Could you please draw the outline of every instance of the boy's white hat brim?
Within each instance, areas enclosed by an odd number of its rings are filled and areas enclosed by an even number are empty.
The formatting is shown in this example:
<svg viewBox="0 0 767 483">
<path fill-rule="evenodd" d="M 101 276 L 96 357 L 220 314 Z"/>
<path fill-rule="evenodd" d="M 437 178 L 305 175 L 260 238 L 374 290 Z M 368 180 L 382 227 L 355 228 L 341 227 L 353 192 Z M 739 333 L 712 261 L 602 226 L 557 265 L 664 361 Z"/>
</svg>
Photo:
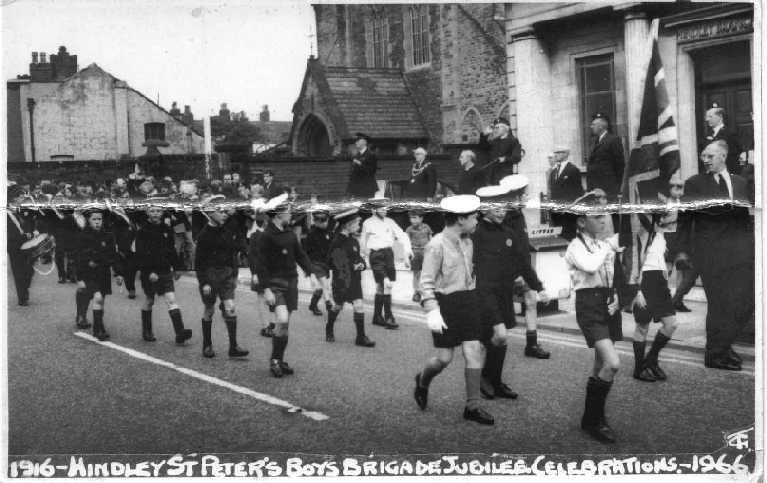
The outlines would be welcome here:
<svg viewBox="0 0 767 483">
<path fill-rule="evenodd" d="M 523 175 L 516 174 L 514 175 L 510 175 L 505 177 L 500 180 L 499 184 L 503 186 L 508 186 L 510 191 L 514 191 L 524 189 L 529 183 L 529 179 Z"/>
<path fill-rule="evenodd" d="M 454 195 L 442 199 L 440 203 L 440 208 L 445 211 L 456 214 L 466 214 L 476 212 L 479 208 L 481 203 L 479 197 L 475 195 Z"/>
</svg>

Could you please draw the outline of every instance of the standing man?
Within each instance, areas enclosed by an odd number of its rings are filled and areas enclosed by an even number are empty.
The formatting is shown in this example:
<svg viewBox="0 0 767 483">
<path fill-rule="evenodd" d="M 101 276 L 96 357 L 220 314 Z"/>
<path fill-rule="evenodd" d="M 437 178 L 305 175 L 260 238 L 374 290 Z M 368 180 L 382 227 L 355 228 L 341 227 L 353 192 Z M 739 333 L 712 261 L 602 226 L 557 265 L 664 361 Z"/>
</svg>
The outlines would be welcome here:
<svg viewBox="0 0 767 483">
<path fill-rule="evenodd" d="M 386 197 L 369 200 L 374 215 L 363 222 L 361 239 L 363 253 L 369 257 L 369 265 L 372 271 L 376 285 L 376 292 L 374 304 L 373 324 L 392 329 L 398 328 L 391 311 L 391 289 L 396 276 L 393 247 L 396 240 L 404 246 L 406 265 L 412 256 L 412 251 L 409 237 L 397 224 L 394 220 L 387 216 Z M 385 318 L 380 314 L 383 308 Z"/>
<path fill-rule="evenodd" d="M 432 202 L 435 195 L 437 186 L 437 172 L 434 164 L 426 160 L 427 152 L 424 148 L 419 146 L 414 151 L 415 161 L 411 168 L 411 177 L 406 192 L 407 197 L 421 201 Z"/>
<path fill-rule="evenodd" d="M 378 189 L 375 176 L 377 169 L 377 157 L 370 151 L 369 147 L 370 137 L 362 133 L 356 133 L 356 152 L 353 156 L 350 175 L 347 191 L 348 196 L 355 198 L 370 198 L 374 196 Z"/>
<path fill-rule="evenodd" d="M 590 127 L 594 140 L 587 164 L 587 187 L 589 191 L 598 188 L 604 190 L 610 201 L 615 201 L 620 192 L 624 170 L 624 152 L 622 143 L 619 137 L 609 132 L 609 119 L 603 113 L 596 113 L 592 119 Z"/>
<path fill-rule="evenodd" d="M 706 138 L 705 144 L 707 145 L 714 141 L 721 140 L 727 144 L 728 152 L 726 161 L 727 171 L 732 174 L 740 174 L 742 167 L 740 161 L 740 155 L 742 151 L 737 134 L 725 126 L 724 122 L 725 112 L 723 108 L 718 107 L 714 107 L 706 111 L 705 117 L 706 123 L 709 129 Z M 702 162 L 698 167 L 703 168 Z M 704 168 L 700 172 L 706 172 Z"/>
<path fill-rule="evenodd" d="M 267 200 L 275 197 L 281 194 L 285 191 L 284 188 L 281 188 L 275 183 L 273 171 L 271 170 L 266 170 L 263 174 L 263 179 L 264 183 L 263 188 L 263 195 Z"/>
<path fill-rule="evenodd" d="M 493 127 L 487 127 L 480 136 L 480 148 L 489 153 L 489 163 L 483 167 L 488 171 L 488 178 L 487 180 L 489 184 L 497 185 L 501 179 L 518 171 L 518 164 L 521 160 L 522 156 L 521 152 L 522 148 L 518 140 L 511 134 L 509 121 L 505 118 L 499 117 L 493 121 Z"/>
<path fill-rule="evenodd" d="M 476 154 L 470 150 L 463 150 L 459 156 L 459 160 L 462 170 L 458 181 L 457 194 L 473 194 L 481 187 L 486 185 L 486 172 L 476 165 Z"/>
<path fill-rule="evenodd" d="M 428 403 L 428 392 L 431 381 L 451 363 L 456 346 L 462 347 L 466 367 L 464 373 L 466 392 L 466 404 L 463 415 L 465 419 L 487 425 L 494 425 L 494 417 L 480 406 L 480 387 L 484 353 L 480 340 L 481 330 L 480 315 L 476 308 L 480 302 L 475 289 L 473 262 L 473 245 L 470 236 L 477 224 L 477 213 L 480 203 L 479 198 L 473 195 L 460 195 L 445 198 L 439 203 L 444 213 L 445 229 L 430 240 L 425 250 L 421 282 L 422 305 L 426 313 L 426 324 L 432 332 L 433 343 L 437 351 L 436 356 L 429 359 L 423 369 L 415 377 L 414 397 L 420 409 L 425 410 Z"/>
<path fill-rule="evenodd" d="M 307 278 L 311 272 L 311 263 L 294 232 L 290 229 L 291 207 L 287 200 L 289 195 L 283 194 L 271 200 L 266 204 L 265 209 L 269 217 L 269 221 L 260 238 L 257 248 L 257 264 L 258 278 L 264 288 L 264 297 L 268 304 L 275 306 L 276 324 L 272 341 L 272 353 L 270 359 L 270 372 L 276 378 L 294 374 L 294 370 L 283 360 L 288 341 L 290 314 L 298 308 L 298 275 L 295 264 L 300 265 Z"/>
<path fill-rule="evenodd" d="M 726 204 L 699 209 L 679 212 L 678 239 L 680 250 L 677 260 L 683 260 L 691 256 L 693 265 L 699 272 L 703 283 L 707 301 L 705 367 L 741 371 L 741 358 L 732 348 L 732 344 L 754 311 L 754 254 L 755 246 L 753 222 L 746 207 L 735 206 L 732 202 L 747 202 L 747 185 L 744 178 L 728 173 L 726 164 L 728 149 L 726 142 L 718 140 L 708 144 L 700 156 L 707 173 L 692 176 L 685 183 L 683 201 L 708 203 L 712 200 L 725 200 Z"/>
<path fill-rule="evenodd" d="M 570 241 L 576 236 L 576 215 L 563 210 L 584 194 L 580 170 L 569 161 L 569 149 L 565 147 L 557 147 L 554 151 L 554 164 L 551 171 L 549 180 L 550 190 L 550 201 L 556 204 L 556 208 L 551 214 L 552 225 L 563 227 L 561 236 Z"/>
</svg>

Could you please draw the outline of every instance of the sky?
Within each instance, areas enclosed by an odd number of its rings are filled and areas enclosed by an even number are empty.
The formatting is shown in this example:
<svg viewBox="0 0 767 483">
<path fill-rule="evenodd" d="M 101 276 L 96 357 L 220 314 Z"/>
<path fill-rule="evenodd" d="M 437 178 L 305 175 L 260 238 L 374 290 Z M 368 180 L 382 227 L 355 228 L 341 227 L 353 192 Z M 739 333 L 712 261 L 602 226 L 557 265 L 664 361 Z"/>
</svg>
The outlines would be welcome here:
<svg viewBox="0 0 767 483">
<path fill-rule="evenodd" d="M 272 120 L 292 120 L 292 106 L 298 96 L 311 47 L 314 43 L 314 14 L 308 0 L 218 0 L 0 0 L 2 4 L 2 70 L 5 80 L 29 73 L 32 52 L 56 53 L 63 44 L 69 53 L 78 56 L 78 68 L 82 69 L 93 63 L 155 100 L 168 110 L 174 100 L 182 111 L 188 103 L 196 118 L 217 113 L 220 103 L 227 102 L 230 111 L 243 111 L 255 121 L 263 105 L 268 103 Z"/>
</svg>

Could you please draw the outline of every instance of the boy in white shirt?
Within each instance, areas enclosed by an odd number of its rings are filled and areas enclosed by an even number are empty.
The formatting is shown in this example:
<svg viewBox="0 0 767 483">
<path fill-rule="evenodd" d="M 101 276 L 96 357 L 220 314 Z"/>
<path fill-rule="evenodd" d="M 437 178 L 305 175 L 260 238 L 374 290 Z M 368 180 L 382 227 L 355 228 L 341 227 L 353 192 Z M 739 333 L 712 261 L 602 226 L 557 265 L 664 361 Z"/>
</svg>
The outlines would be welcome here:
<svg viewBox="0 0 767 483">
<path fill-rule="evenodd" d="M 603 241 L 598 238 L 605 228 L 607 215 L 593 212 L 589 214 L 579 214 L 577 220 L 578 234 L 570 243 L 566 252 L 565 259 L 568 265 L 576 296 L 576 319 L 589 347 L 595 349 L 593 372 L 588 381 L 584 413 L 581 422 L 581 427 L 597 440 L 604 442 L 615 442 L 616 438 L 605 417 L 605 402 L 620 364 L 618 353 L 613 342 L 622 339 L 622 331 L 618 297 L 614 285 L 614 263 L 616 254 L 622 250 L 618 243 L 618 234 L 614 235 Z"/>
<path fill-rule="evenodd" d="M 669 341 L 677 326 L 674 306 L 668 285 L 668 277 L 665 256 L 667 248 L 663 230 L 664 214 L 654 213 L 650 216 L 642 214 L 640 218 L 644 229 L 641 235 L 639 289 L 633 303 L 633 313 L 636 324 L 633 346 L 635 357 L 635 367 L 633 377 L 644 382 L 664 381 L 668 378 L 658 364 L 659 352 Z M 646 341 L 650 320 L 664 324 L 656 334 L 650 350 L 645 355 Z"/>
<path fill-rule="evenodd" d="M 397 224 L 393 219 L 387 217 L 387 198 L 376 198 L 369 201 L 374 215 L 365 220 L 362 226 L 361 247 L 362 253 L 367 255 L 376 285 L 376 292 L 374 304 L 373 324 L 392 329 L 398 328 L 391 311 L 391 288 L 396 278 L 393 247 L 395 241 L 399 241 L 404 247 L 406 266 L 413 254 L 409 237 Z M 383 308 L 385 319 L 381 314 Z"/>
</svg>

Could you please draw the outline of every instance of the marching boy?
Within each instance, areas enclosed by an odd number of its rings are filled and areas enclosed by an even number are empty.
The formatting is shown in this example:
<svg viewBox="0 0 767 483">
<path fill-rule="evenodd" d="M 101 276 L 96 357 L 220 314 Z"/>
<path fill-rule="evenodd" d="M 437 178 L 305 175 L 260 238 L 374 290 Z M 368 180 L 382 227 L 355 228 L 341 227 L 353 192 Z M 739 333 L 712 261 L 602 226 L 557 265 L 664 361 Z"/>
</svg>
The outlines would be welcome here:
<svg viewBox="0 0 767 483">
<path fill-rule="evenodd" d="M 578 234 L 570 243 L 565 255 L 565 260 L 568 265 L 576 296 L 576 321 L 584 336 L 588 347 L 594 349 L 594 364 L 592 374 L 588 380 L 584 412 L 580 426 L 594 438 L 602 442 L 616 442 L 615 434 L 605 419 L 605 402 L 620 364 L 614 341 L 622 339 L 622 332 L 618 297 L 614 285 L 614 266 L 615 254 L 623 249 L 618 244 L 618 234 L 614 235 L 603 241 L 598 238 L 605 228 L 607 215 L 593 212 L 589 214 L 580 214 L 577 219 Z"/>
<path fill-rule="evenodd" d="M 422 371 L 416 375 L 414 397 L 420 409 L 425 410 L 428 402 L 428 389 L 432 379 L 445 369 L 452 360 L 455 348 L 461 345 L 466 365 L 464 375 L 467 400 L 463 415 L 465 419 L 488 425 L 494 424 L 493 416 L 480 407 L 480 384 L 484 353 L 480 340 L 481 332 L 480 315 L 477 309 L 479 301 L 475 288 L 475 281 L 473 273 L 473 244 L 469 235 L 475 230 L 480 200 L 474 195 L 459 195 L 444 198 L 440 204 L 444 214 L 445 226 L 442 232 L 434 236 L 426 246 L 421 277 L 422 305 L 426 313 L 426 324 L 432 332 L 433 343 L 437 351 L 436 356 L 429 359 Z"/>
<path fill-rule="evenodd" d="M 668 275 L 665 258 L 667 247 L 663 231 L 664 214 L 654 213 L 649 220 L 646 215 L 639 215 L 646 232 L 642 235 L 642 245 L 639 252 L 641 267 L 639 278 L 639 289 L 634 300 L 633 313 L 636 324 L 633 344 L 635 359 L 634 378 L 646 382 L 663 381 L 667 379 L 665 372 L 659 367 L 658 361 L 659 353 L 670 340 L 677 326 L 674 306 L 668 285 Z M 663 323 L 656 335 L 649 351 L 645 356 L 646 341 L 650 320 Z"/>
<path fill-rule="evenodd" d="M 272 199 L 266 204 L 265 209 L 270 219 L 258 242 L 256 268 L 258 272 L 258 278 L 264 289 L 264 296 L 268 304 L 275 306 L 276 324 L 272 341 L 272 353 L 270 359 L 270 370 L 273 376 L 277 378 L 293 374 L 294 370 L 283 359 L 288 340 L 288 326 L 291 313 L 298 308 L 298 274 L 296 268 L 298 262 L 307 277 L 311 270 L 311 262 L 302 248 L 296 234 L 290 229 L 291 212 L 287 193 Z"/>
<path fill-rule="evenodd" d="M 176 336 L 176 344 L 182 344 L 192 337 L 192 330 L 184 327 L 181 312 L 175 298 L 174 280 L 178 280 L 180 263 L 178 254 L 175 249 L 175 233 L 173 228 L 163 222 L 163 206 L 155 202 L 147 207 L 147 222 L 136 232 L 135 247 L 135 255 L 137 267 L 140 271 L 141 284 L 146 297 L 141 310 L 142 336 L 145 341 L 156 341 L 152 329 L 152 310 L 156 294 L 164 297 Z"/>
<path fill-rule="evenodd" d="M 366 265 L 360 253 L 359 244 L 354 235 L 358 232 L 360 218 L 359 211 L 355 208 L 338 214 L 334 218 L 338 226 L 338 231 L 331 244 L 327 263 L 332 273 L 332 301 L 328 313 L 326 328 L 326 342 L 334 342 L 334 324 L 345 303 L 351 303 L 353 307 L 353 318 L 357 334 L 354 344 L 364 347 L 374 347 L 375 343 L 365 335 L 364 324 L 364 313 L 362 296 L 361 275 Z"/>
<path fill-rule="evenodd" d="M 332 238 L 332 234 L 330 230 L 329 211 L 324 208 L 315 208 L 312 213 L 312 225 L 304 241 L 305 250 L 311 262 L 313 293 L 310 302 L 309 309 L 314 315 L 319 316 L 323 315 L 317 305 L 323 297 L 323 292 L 326 296 L 326 310 L 330 310 L 332 304 L 330 300 L 330 285 L 328 261 L 328 255 Z"/>
<path fill-rule="evenodd" d="M 409 237 L 413 254 L 412 258 L 410 262 L 411 267 L 414 293 L 412 299 L 415 302 L 420 302 L 421 295 L 418 289 L 420 282 L 420 275 L 422 267 L 424 248 L 432 236 L 431 228 L 423 222 L 423 212 L 419 210 L 415 210 L 410 212 L 409 216 L 410 224 L 405 231 Z"/>
<path fill-rule="evenodd" d="M 364 221 L 362 228 L 362 251 L 368 255 L 369 262 L 376 284 L 376 292 L 374 302 L 373 324 L 392 329 L 398 328 L 391 311 L 391 288 L 396 278 L 393 247 L 396 240 L 404 245 L 405 259 L 409 261 L 412 256 L 412 252 L 409 238 L 393 219 L 387 217 L 386 198 L 377 198 L 369 200 L 374 215 Z M 383 308 L 385 319 L 381 314 Z"/>
<path fill-rule="evenodd" d="M 101 209 L 86 209 L 83 214 L 86 224 L 79 236 L 76 254 L 76 270 L 77 282 L 76 303 L 78 327 L 83 327 L 89 303 L 93 299 L 93 334 L 99 341 L 110 339 L 103 323 L 105 299 L 107 295 L 111 294 L 111 277 L 114 270 L 116 284 L 121 285 L 123 281 L 122 275 L 122 267 L 119 261 L 115 239 L 113 233 L 105 231 L 103 226 L 104 214 Z"/>
<path fill-rule="evenodd" d="M 212 346 L 212 320 L 215 310 L 216 299 L 221 301 L 220 309 L 226 325 L 229 339 L 229 357 L 245 357 L 250 352 L 240 348 L 236 341 L 237 321 L 235 311 L 234 294 L 237 281 L 237 257 L 241 247 L 240 235 L 227 226 L 228 213 L 217 197 L 203 207 L 203 213 L 208 221 L 198 235 L 195 256 L 195 265 L 201 298 L 204 306 L 202 321 L 203 343 L 203 357 L 210 358 L 215 356 Z"/>
</svg>

